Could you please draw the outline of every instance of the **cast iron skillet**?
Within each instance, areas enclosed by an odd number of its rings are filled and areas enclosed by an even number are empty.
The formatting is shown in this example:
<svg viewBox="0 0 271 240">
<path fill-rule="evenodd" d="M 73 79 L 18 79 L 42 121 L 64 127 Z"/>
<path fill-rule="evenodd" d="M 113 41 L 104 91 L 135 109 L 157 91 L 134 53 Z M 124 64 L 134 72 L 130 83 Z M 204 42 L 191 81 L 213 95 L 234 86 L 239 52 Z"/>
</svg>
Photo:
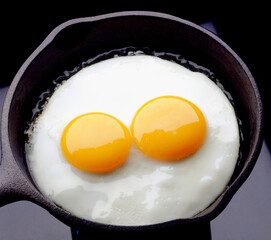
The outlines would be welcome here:
<svg viewBox="0 0 271 240">
<path fill-rule="evenodd" d="M 108 232 L 155 232 L 173 227 L 180 228 L 189 224 L 195 226 L 202 223 L 208 223 L 218 215 L 227 205 L 235 193 L 248 177 L 253 168 L 261 148 L 263 119 L 262 104 L 256 84 L 249 70 L 245 64 L 230 47 L 214 34 L 188 21 L 166 14 L 151 12 L 123 12 L 71 20 L 62 24 L 53 30 L 49 35 L 24 63 L 16 75 L 7 94 L 3 109 L 1 130 L 2 152 L 2 157 L 0 169 L 0 206 L 19 200 L 28 200 L 37 204 L 48 210 L 52 215 L 73 228 L 80 229 L 90 229 Z M 115 49 L 119 49 L 127 46 L 148 47 L 156 51 L 178 53 L 195 62 L 212 70 L 235 99 L 237 116 L 241 119 L 244 139 L 242 146 L 242 155 L 229 184 L 223 193 L 206 209 L 192 218 L 186 219 L 181 219 L 159 224 L 137 227 L 106 225 L 84 220 L 74 216 L 56 205 L 45 196 L 41 194 L 31 178 L 24 156 L 24 143 L 25 139 L 24 132 L 27 122 L 32 117 L 32 111 L 38 100 L 39 95 L 51 86 L 53 80 L 67 70 L 72 69 L 78 64 L 101 53 Z"/>
</svg>

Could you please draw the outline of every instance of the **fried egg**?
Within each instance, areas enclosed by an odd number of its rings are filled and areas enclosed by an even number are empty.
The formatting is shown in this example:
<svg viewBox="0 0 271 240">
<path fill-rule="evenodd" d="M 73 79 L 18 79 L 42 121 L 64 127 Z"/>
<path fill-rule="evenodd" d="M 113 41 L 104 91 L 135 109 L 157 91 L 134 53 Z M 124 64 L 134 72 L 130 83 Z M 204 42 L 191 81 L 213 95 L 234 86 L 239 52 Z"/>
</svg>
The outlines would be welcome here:
<svg viewBox="0 0 271 240">
<path fill-rule="evenodd" d="M 203 73 L 194 72 L 176 63 L 153 56 L 140 54 L 133 56 L 119 56 L 93 64 L 80 70 L 57 88 L 46 104 L 42 112 L 29 129 L 29 139 L 25 146 L 26 157 L 32 176 L 42 192 L 58 205 L 69 212 L 81 218 L 105 224 L 133 226 L 154 224 L 181 218 L 190 218 L 206 208 L 223 192 L 233 173 L 239 155 L 239 132 L 237 120 L 233 107 L 221 89 Z"/>
</svg>

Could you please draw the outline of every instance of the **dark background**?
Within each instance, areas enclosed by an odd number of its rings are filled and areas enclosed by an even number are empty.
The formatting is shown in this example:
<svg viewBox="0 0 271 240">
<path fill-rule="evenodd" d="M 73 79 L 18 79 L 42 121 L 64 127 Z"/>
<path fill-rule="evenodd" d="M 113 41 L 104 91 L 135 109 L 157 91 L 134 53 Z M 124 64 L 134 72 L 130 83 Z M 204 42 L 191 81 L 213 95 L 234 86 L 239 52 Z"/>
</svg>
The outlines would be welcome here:
<svg viewBox="0 0 271 240">
<path fill-rule="evenodd" d="M 213 3 L 207 1 L 199 2 L 192 1 L 188 2 L 175 0 L 174 2 L 168 1 L 153 1 L 149 3 L 145 0 L 145 2 L 135 1 L 123 2 L 111 1 L 107 2 L 101 1 L 86 1 L 88 2 L 75 1 L 65 2 L 63 5 L 56 1 L 52 3 L 48 2 L 35 2 L 29 3 L 22 1 L 23 3 L 11 1 L 1 5 L 1 68 L 2 76 L 0 79 L 0 87 L 9 85 L 18 70 L 26 59 L 55 27 L 64 22 L 73 18 L 92 16 L 119 11 L 135 10 L 156 11 L 166 13 L 180 17 L 198 24 L 211 21 L 214 25 L 220 37 L 245 61 L 257 82 L 261 92 L 264 103 L 265 111 L 265 135 L 268 145 L 271 146 L 271 127 L 269 123 L 271 120 L 268 103 L 269 99 L 269 82 L 271 81 L 269 72 L 270 64 L 270 49 L 267 43 L 267 37 L 270 31 L 270 19 L 266 13 L 269 7 L 261 5 L 254 1 L 250 5 L 241 3 L 231 4 L 228 1 L 224 3 L 220 1 Z"/>
</svg>

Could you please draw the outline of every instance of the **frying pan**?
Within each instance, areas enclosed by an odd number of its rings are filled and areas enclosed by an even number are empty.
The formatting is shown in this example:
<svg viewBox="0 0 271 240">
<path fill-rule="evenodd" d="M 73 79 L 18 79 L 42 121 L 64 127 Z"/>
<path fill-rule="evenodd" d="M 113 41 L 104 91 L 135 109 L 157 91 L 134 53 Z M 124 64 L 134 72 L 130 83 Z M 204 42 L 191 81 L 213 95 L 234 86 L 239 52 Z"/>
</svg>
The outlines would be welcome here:
<svg viewBox="0 0 271 240">
<path fill-rule="evenodd" d="M 2 115 L 1 134 L 2 152 L 0 170 L 0 206 L 19 200 L 27 200 L 33 202 L 46 209 L 59 220 L 75 229 L 93 230 L 97 232 L 118 233 L 139 233 L 162 232 L 166 229 L 183 229 L 189 226 L 197 227 L 202 224 L 208 223 L 218 215 L 227 205 L 236 192 L 248 177 L 255 164 L 261 148 L 262 142 L 263 112 L 261 99 L 255 80 L 246 65 L 240 58 L 228 45 L 215 35 L 207 30 L 193 23 L 167 14 L 152 12 L 131 11 L 133 12 L 121 12 L 92 17 L 74 19 L 66 22 L 55 28 L 34 52 L 30 56 L 20 68 L 13 81 L 6 96 Z M 232 178 L 222 194 L 207 208 L 195 216 L 190 218 L 173 220 L 168 222 L 144 226 L 119 226 L 102 224 L 82 219 L 75 216 L 54 204 L 50 199 L 43 195 L 35 184 L 28 169 L 24 154 L 25 130 L 27 123 L 32 118 L 32 111 L 39 99 L 39 96 L 51 86 L 53 81 L 66 70 L 72 69 L 80 63 L 97 55 L 115 49 L 119 49 L 127 46 L 146 47 L 163 52 L 180 53 L 188 59 L 213 71 L 233 97 L 235 101 L 235 107 L 236 113 L 241 122 L 243 140 L 241 146 L 242 150 Z"/>
</svg>

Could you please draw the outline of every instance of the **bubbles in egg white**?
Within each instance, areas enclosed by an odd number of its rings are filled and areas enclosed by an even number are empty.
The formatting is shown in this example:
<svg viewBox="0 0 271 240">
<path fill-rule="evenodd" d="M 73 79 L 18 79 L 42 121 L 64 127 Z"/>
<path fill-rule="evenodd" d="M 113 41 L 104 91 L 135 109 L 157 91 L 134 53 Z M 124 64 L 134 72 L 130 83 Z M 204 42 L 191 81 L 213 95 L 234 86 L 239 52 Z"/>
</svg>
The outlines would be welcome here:
<svg viewBox="0 0 271 240">
<path fill-rule="evenodd" d="M 203 73 L 193 72 L 178 64 L 152 56 L 139 55 L 137 56 L 117 57 L 94 64 L 81 70 L 60 86 L 51 97 L 42 113 L 36 122 L 26 147 L 26 153 L 30 169 L 35 180 L 43 193 L 50 197 L 54 202 L 75 215 L 82 218 L 108 224 L 119 225 L 142 225 L 153 224 L 175 219 L 191 217 L 210 205 L 224 189 L 232 174 L 238 157 L 239 147 L 239 134 L 237 120 L 232 106 L 221 90 L 207 77 Z M 203 145 L 197 153 L 183 161 L 175 162 L 162 162 L 150 159 L 142 154 L 134 145 L 126 162 L 122 167 L 109 174 L 94 174 L 83 172 L 73 167 L 67 162 L 62 154 L 60 146 L 60 139 L 64 128 L 72 119 L 82 114 L 90 112 L 101 112 L 109 114 L 119 119 L 129 128 L 136 111 L 145 103 L 151 99 L 166 95 L 179 96 L 192 102 L 200 108 L 206 118 L 207 126 L 207 135 Z"/>
</svg>

